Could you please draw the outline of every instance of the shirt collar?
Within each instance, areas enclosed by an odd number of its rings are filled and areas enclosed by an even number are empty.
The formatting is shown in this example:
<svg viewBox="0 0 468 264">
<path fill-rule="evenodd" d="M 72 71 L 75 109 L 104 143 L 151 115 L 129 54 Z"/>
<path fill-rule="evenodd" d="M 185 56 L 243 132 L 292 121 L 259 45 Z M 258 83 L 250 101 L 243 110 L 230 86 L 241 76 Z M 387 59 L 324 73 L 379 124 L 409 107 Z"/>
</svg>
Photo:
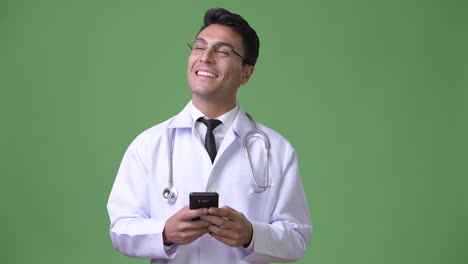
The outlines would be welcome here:
<svg viewBox="0 0 468 264">
<path fill-rule="evenodd" d="M 239 105 L 237 103 L 234 108 L 220 116 L 215 119 L 217 119 L 221 121 L 223 126 L 227 129 L 231 126 L 234 120 L 239 109 Z M 190 101 L 189 106 L 191 115 L 194 122 L 200 118 L 201 117 L 202 117 L 206 119 L 208 118 L 198 109 L 193 105 L 192 101 Z"/>
</svg>

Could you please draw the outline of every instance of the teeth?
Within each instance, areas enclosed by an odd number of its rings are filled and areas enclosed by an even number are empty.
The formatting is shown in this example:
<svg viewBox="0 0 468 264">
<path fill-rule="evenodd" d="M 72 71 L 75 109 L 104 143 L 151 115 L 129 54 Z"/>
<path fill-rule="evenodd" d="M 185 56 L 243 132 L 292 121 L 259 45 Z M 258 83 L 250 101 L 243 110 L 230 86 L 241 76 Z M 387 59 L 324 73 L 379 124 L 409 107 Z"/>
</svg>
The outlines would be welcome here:
<svg viewBox="0 0 468 264">
<path fill-rule="evenodd" d="M 214 74 L 209 72 L 203 71 L 198 71 L 197 74 L 198 75 L 206 76 L 211 78 L 215 78 L 218 77 Z"/>
</svg>

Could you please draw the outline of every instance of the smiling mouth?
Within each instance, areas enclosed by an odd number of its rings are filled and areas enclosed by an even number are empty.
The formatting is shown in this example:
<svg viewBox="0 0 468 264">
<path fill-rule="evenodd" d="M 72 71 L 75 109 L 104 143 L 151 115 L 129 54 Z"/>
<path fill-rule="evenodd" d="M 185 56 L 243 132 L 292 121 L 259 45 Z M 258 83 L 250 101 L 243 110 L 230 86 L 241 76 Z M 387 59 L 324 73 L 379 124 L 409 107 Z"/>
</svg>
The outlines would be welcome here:
<svg viewBox="0 0 468 264">
<path fill-rule="evenodd" d="M 216 78 L 219 76 L 215 74 L 210 72 L 204 71 L 199 70 L 201 71 L 197 71 L 194 73 L 198 76 L 204 76 L 212 78 Z"/>
</svg>

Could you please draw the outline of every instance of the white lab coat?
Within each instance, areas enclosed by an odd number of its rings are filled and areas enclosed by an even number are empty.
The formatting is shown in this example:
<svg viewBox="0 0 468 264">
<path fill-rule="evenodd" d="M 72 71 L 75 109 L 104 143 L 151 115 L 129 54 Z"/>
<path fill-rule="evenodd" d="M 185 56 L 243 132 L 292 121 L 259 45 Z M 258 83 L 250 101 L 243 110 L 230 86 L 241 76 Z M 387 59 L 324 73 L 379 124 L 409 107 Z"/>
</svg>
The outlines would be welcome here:
<svg viewBox="0 0 468 264">
<path fill-rule="evenodd" d="M 257 188 L 252 179 L 249 163 L 243 147 L 242 140 L 251 129 L 252 123 L 243 110 L 240 109 L 220 146 L 213 165 L 201 141 L 196 139 L 189 107 L 188 104 L 183 111 L 176 116 L 141 133 L 130 145 L 123 158 L 108 201 L 108 210 L 111 223 L 110 234 L 114 247 L 124 254 L 130 256 L 151 259 L 151 263 L 249 263 L 288 262 L 302 258 L 312 234 L 312 225 L 308 206 L 300 176 L 296 154 L 289 142 L 279 134 L 256 122 L 257 127 L 266 133 L 271 143 L 271 155 L 269 169 L 272 186 L 264 192 L 256 193 Z M 233 248 L 205 235 L 188 245 L 175 245 L 166 252 L 163 244 L 162 233 L 166 220 L 177 211 L 189 203 L 189 193 L 196 191 L 215 191 L 219 193 L 219 207 L 227 205 L 244 214 L 253 225 L 254 239 L 253 249 Z M 162 196 L 163 189 L 168 186 L 168 139 L 168 130 L 175 127 L 175 138 L 173 154 L 173 177 L 174 185 L 178 190 L 178 198 L 174 204 L 166 203 Z M 265 185 L 265 174 L 263 169 L 266 163 L 265 149 L 262 141 L 255 137 L 249 147 L 258 181 Z M 203 182 L 202 178 L 207 178 L 208 182 Z"/>
</svg>

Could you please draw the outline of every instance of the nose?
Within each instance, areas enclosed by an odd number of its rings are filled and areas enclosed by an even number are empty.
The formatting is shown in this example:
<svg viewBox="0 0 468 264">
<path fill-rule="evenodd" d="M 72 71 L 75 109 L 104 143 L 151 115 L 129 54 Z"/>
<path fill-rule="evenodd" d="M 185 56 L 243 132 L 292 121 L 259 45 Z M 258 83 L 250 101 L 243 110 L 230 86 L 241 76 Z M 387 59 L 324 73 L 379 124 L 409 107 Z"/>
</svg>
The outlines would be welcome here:
<svg viewBox="0 0 468 264">
<path fill-rule="evenodd" d="M 212 46 L 207 46 L 206 50 L 201 54 L 200 61 L 205 62 L 213 62 L 214 55 L 214 51 Z"/>
</svg>

